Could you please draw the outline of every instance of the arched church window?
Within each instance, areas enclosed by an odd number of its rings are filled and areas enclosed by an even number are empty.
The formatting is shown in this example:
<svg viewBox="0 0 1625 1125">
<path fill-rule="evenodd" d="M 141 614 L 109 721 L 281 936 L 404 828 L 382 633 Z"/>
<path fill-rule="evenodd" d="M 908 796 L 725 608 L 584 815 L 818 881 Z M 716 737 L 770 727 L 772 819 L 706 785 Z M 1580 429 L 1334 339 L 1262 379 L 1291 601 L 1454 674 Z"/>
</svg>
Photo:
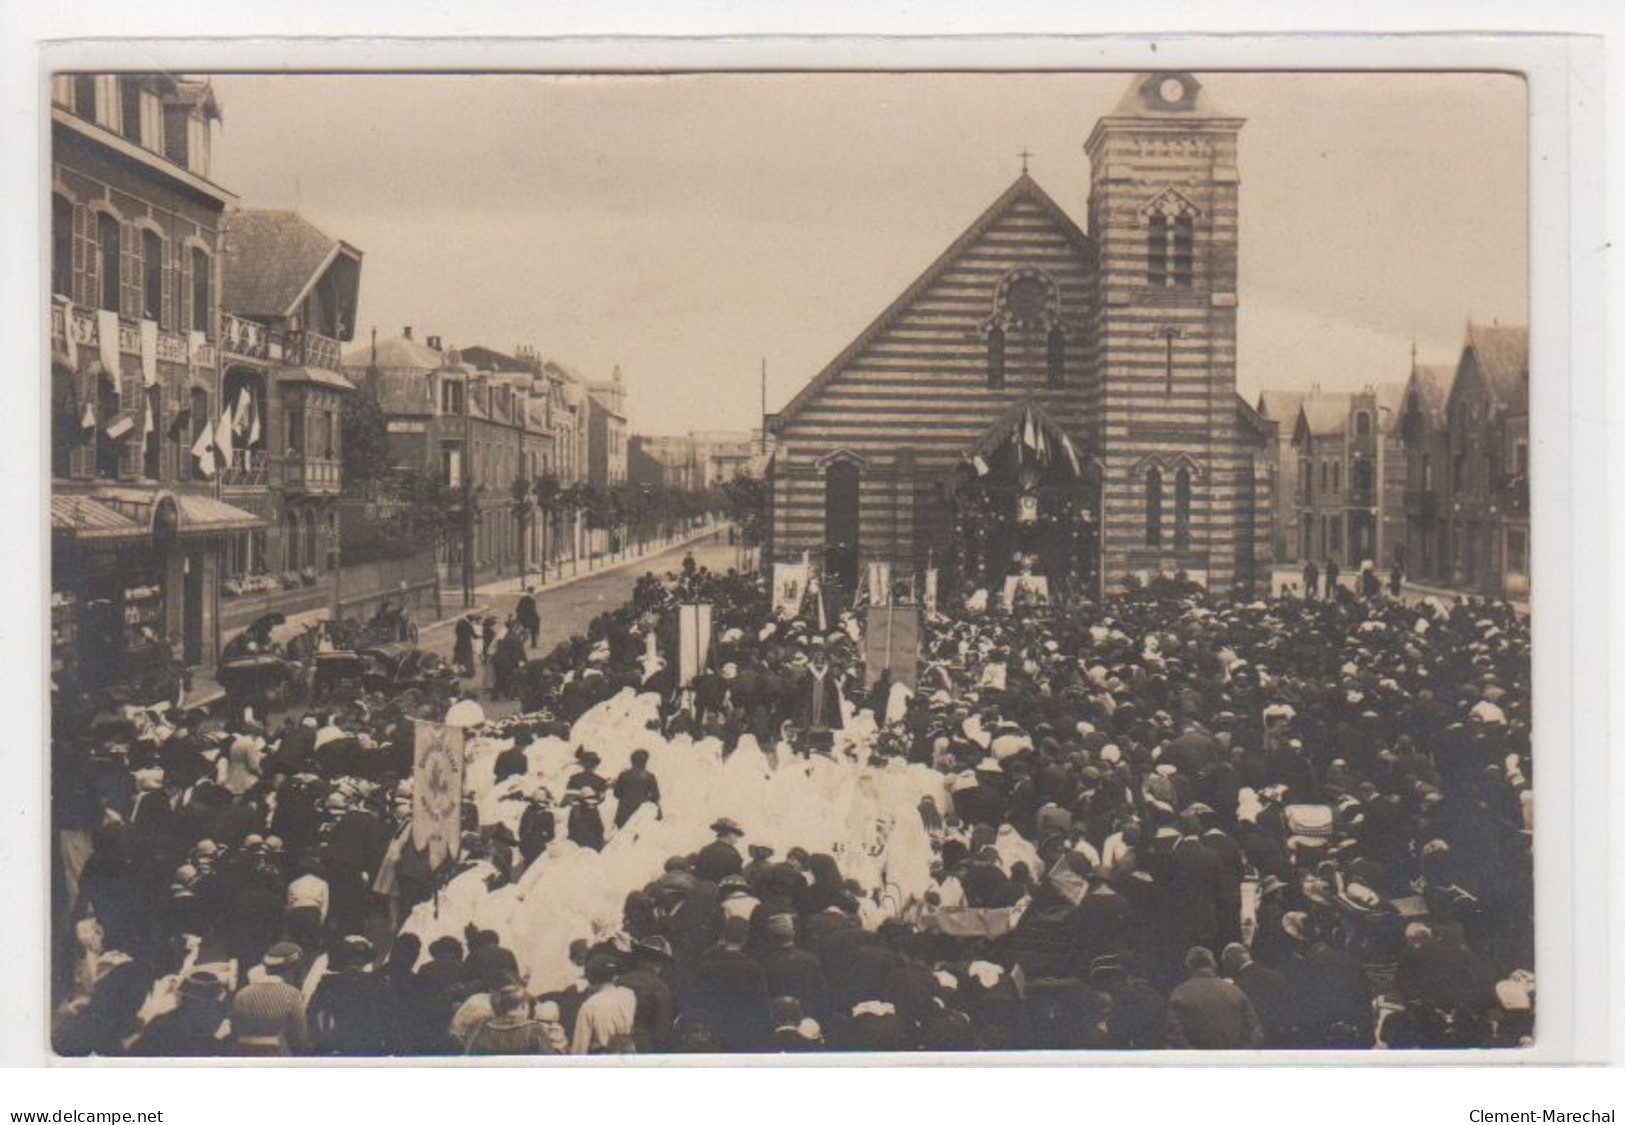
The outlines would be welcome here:
<svg viewBox="0 0 1625 1125">
<path fill-rule="evenodd" d="M 1146 474 L 1146 520 L 1145 537 L 1146 545 L 1152 547 L 1161 547 L 1162 537 L 1163 479 L 1161 470 L 1153 467 Z"/>
<path fill-rule="evenodd" d="M 1175 487 L 1175 512 L 1174 545 L 1176 550 L 1188 550 L 1190 545 L 1191 504 L 1191 474 L 1189 468 L 1180 468 L 1176 474 Z"/>
<path fill-rule="evenodd" d="M 987 338 L 987 379 L 990 388 L 998 389 L 1004 387 L 1005 377 L 1005 334 L 1002 328 L 996 325 L 989 330 Z"/>
<path fill-rule="evenodd" d="M 1047 362 L 1047 382 L 1050 387 L 1061 387 L 1065 382 L 1066 348 L 1065 334 L 1059 326 L 1051 327 L 1048 337 Z"/>
</svg>

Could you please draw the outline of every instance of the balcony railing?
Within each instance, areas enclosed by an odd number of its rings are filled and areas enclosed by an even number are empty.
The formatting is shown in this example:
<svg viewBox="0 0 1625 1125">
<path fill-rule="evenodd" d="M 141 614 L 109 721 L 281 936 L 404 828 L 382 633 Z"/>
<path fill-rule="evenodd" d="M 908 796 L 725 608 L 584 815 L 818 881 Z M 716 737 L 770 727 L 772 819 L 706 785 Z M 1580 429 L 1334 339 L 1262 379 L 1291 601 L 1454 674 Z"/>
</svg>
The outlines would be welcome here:
<svg viewBox="0 0 1625 1125">
<path fill-rule="evenodd" d="M 226 313 L 222 318 L 222 347 L 229 354 L 269 363 L 315 367 L 337 371 L 341 362 L 341 345 L 337 340 L 312 331 L 285 331 Z"/>
<path fill-rule="evenodd" d="M 232 458 L 232 463 L 220 472 L 221 487 L 241 488 L 250 487 L 262 487 L 269 483 L 270 460 L 267 453 L 261 450 L 234 450 Z"/>
<path fill-rule="evenodd" d="M 283 466 L 283 483 L 286 490 L 315 494 L 337 494 L 341 485 L 341 463 L 336 459 L 312 457 L 291 450 L 286 456 Z"/>
<path fill-rule="evenodd" d="M 69 318 L 66 302 L 59 298 L 51 306 L 51 335 L 53 350 L 65 350 L 69 332 L 77 348 L 100 348 L 100 337 L 97 310 L 75 306 Z M 211 367 L 215 364 L 215 346 L 205 339 L 199 338 L 189 351 L 190 336 L 161 330 L 157 336 L 156 358 L 165 363 Z M 141 336 L 138 322 L 120 317 L 118 329 L 118 347 L 121 354 L 135 356 L 141 355 Z"/>
<path fill-rule="evenodd" d="M 287 344 L 289 358 L 287 362 L 294 365 L 320 368 L 337 372 L 341 364 L 341 345 L 337 340 L 311 331 L 289 333 Z"/>
</svg>

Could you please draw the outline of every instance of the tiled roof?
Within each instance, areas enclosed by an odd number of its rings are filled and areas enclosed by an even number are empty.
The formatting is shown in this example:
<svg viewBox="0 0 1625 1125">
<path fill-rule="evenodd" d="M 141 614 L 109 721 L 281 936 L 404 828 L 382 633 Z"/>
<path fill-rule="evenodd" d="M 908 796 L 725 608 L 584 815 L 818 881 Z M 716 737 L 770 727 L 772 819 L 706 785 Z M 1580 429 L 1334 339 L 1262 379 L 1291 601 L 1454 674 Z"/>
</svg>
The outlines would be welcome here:
<svg viewBox="0 0 1625 1125">
<path fill-rule="evenodd" d="M 1426 425 L 1432 428 L 1440 428 L 1444 424 L 1447 401 L 1455 374 L 1455 367 L 1446 365 L 1417 365 L 1413 370 L 1411 377 L 1406 386 L 1406 396 L 1414 401 Z"/>
<path fill-rule="evenodd" d="M 1467 345 L 1476 355 L 1479 368 L 1483 375 L 1491 397 L 1498 406 L 1517 412 L 1528 408 L 1528 330 L 1526 326 L 1488 326 L 1469 323 Z"/>
<path fill-rule="evenodd" d="M 277 317 L 289 315 L 312 281 L 339 250 L 342 244 L 293 211 L 244 209 L 231 215 L 222 260 L 223 285 L 222 304 L 227 312 L 254 317 Z"/>
<path fill-rule="evenodd" d="M 1343 393 L 1307 398 L 1301 405 L 1301 418 L 1312 436 L 1334 435 L 1346 432 L 1352 396 Z"/>
<path fill-rule="evenodd" d="M 343 354 L 341 364 L 343 368 L 365 370 L 374 365 L 381 371 L 398 370 L 423 372 L 441 369 L 444 362 L 442 354 L 414 340 L 400 335 L 377 341 L 376 350 L 370 342 L 358 345 Z"/>
<path fill-rule="evenodd" d="M 1266 418 L 1282 423 L 1294 421 L 1299 409 L 1307 396 L 1304 392 L 1266 389 L 1260 392 L 1256 410 Z"/>
<path fill-rule="evenodd" d="M 1387 411 L 1390 417 L 1395 416 L 1403 403 L 1407 383 L 1396 381 L 1388 381 L 1376 385 L 1374 389 L 1377 403 L 1380 410 Z"/>
</svg>

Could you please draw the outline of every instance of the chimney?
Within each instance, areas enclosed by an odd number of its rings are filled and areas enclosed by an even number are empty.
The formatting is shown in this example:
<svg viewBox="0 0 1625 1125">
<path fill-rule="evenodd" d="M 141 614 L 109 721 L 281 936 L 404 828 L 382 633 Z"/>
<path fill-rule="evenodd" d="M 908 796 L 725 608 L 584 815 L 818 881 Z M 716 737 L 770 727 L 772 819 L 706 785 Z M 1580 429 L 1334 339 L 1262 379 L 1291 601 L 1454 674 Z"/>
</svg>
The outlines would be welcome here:
<svg viewBox="0 0 1625 1125">
<path fill-rule="evenodd" d="M 406 340 L 411 341 L 413 338 L 413 331 L 412 327 L 408 325 L 403 328 L 403 335 Z"/>
</svg>

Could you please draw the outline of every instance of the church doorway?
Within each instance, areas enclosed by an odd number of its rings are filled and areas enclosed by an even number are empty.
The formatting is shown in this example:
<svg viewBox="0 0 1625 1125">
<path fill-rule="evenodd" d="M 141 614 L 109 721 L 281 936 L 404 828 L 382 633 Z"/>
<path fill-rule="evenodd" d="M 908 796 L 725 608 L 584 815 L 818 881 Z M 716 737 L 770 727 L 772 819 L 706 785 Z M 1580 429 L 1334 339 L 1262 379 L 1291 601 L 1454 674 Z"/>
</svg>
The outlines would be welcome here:
<svg viewBox="0 0 1625 1125">
<path fill-rule="evenodd" d="M 1012 575 L 1035 575 L 1044 578 L 1052 596 L 1093 594 L 1099 585 L 1099 514 L 1100 478 L 1097 465 L 1085 461 L 1070 438 L 1036 408 L 1028 408 L 991 430 L 960 466 L 953 496 L 955 569 L 965 590 L 985 588 L 996 593 Z"/>
<path fill-rule="evenodd" d="M 839 459 L 828 464 L 825 471 L 825 503 L 824 574 L 836 578 L 844 590 L 850 591 L 856 589 L 860 548 L 860 468 L 854 461 Z"/>
</svg>

